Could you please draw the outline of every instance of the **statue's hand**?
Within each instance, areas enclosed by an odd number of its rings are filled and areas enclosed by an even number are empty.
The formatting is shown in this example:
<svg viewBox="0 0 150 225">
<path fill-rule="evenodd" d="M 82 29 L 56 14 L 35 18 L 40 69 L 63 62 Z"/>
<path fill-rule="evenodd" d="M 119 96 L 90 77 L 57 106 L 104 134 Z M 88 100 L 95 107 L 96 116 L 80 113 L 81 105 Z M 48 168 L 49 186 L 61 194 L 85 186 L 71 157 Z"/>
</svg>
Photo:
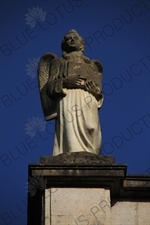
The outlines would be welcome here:
<svg viewBox="0 0 150 225">
<path fill-rule="evenodd" d="M 102 92 L 99 86 L 95 84 L 92 80 L 87 80 L 85 84 L 85 87 L 88 92 L 94 95 L 97 100 L 99 100 L 101 98 L 102 94 Z"/>
<path fill-rule="evenodd" d="M 68 76 L 68 77 L 63 79 L 63 87 L 66 88 L 83 88 L 84 84 L 84 80 L 80 78 L 78 77 L 80 76 Z"/>
</svg>

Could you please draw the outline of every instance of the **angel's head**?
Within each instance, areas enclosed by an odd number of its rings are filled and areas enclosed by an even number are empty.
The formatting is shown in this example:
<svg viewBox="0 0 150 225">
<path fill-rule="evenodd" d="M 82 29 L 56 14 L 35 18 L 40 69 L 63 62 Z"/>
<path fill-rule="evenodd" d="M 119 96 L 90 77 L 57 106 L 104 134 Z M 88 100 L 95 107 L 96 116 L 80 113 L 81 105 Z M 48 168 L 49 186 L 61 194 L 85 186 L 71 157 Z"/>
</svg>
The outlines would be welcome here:
<svg viewBox="0 0 150 225">
<path fill-rule="evenodd" d="M 70 30 L 64 37 L 64 38 L 61 44 L 62 51 L 68 53 L 75 51 L 79 51 L 84 52 L 85 46 L 85 42 L 83 38 L 79 35 L 77 31 L 73 30 Z"/>
</svg>

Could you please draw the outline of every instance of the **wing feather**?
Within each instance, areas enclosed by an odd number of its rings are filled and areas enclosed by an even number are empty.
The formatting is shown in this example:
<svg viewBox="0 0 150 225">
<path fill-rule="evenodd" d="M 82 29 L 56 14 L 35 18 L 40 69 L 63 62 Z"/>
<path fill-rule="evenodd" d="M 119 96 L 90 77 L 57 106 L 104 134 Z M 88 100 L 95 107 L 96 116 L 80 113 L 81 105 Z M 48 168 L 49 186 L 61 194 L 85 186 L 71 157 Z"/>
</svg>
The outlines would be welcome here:
<svg viewBox="0 0 150 225">
<path fill-rule="evenodd" d="M 49 77 L 49 70 L 51 61 L 55 58 L 58 58 L 56 57 L 58 56 L 53 53 L 46 53 L 46 54 L 42 56 L 39 62 L 38 67 L 38 72 L 39 84 L 40 90 L 42 89 L 47 82 Z"/>
<path fill-rule="evenodd" d="M 49 72 L 51 61 L 56 58 L 58 56 L 53 53 L 46 53 L 46 54 L 42 56 L 39 62 L 38 67 L 38 77 L 40 93 L 41 101 L 44 114 L 46 120 L 50 120 L 56 118 L 57 116 L 56 108 L 56 104 L 55 101 L 51 100 L 47 95 L 46 90 L 46 85 L 49 78 Z"/>
</svg>

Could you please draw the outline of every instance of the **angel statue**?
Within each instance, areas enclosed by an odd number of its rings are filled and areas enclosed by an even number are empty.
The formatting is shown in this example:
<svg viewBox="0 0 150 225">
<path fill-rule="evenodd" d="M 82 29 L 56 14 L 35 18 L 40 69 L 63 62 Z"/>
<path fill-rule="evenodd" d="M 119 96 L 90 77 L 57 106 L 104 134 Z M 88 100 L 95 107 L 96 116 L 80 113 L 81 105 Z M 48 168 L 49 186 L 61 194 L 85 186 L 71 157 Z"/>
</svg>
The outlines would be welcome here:
<svg viewBox="0 0 150 225">
<path fill-rule="evenodd" d="M 55 119 L 55 132 L 54 141 L 53 156 L 63 153 L 71 152 L 79 152 L 83 151 L 98 154 L 100 153 L 101 145 L 101 133 L 98 110 L 102 105 L 103 101 L 102 88 L 102 64 L 97 60 L 91 60 L 83 55 L 85 47 L 85 40 L 74 30 L 70 30 L 64 37 L 61 44 L 62 52 L 62 58 L 52 53 L 48 53 L 42 56 L 39 62 L 38 69 L 39 86 L 42 106 L 46 120 Z"/>
</svg>

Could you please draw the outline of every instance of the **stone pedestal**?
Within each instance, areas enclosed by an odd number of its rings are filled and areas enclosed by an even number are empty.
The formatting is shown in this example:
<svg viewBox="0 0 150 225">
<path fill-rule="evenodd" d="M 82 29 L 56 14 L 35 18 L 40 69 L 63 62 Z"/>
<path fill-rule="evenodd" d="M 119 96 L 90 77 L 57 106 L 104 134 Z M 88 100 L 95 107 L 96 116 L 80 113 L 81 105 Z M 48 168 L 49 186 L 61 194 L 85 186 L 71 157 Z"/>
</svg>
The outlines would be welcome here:
<svg viewBox="0 0 150 225">
<path fill-rule="evenodd" d="M 42 157 L 39 164 L 29 164 L 29 186 L 28 209 L 28 225 L 132 225 L 130 224 L 136 225 L 140 224 L 149 225 L 150 217 L 150 176 L 138 175 L 126 175 L 127 166 L 123 164 L 115 164 L 114 156 L 97 156 L 90 153 L 81 152 L 77 153 L 67 153 L 52 157 Z"/>
<path fill-rule="evenodd" d="M 45 211 L 45 225 L 57 224 L 62 225 L 70 225 L 91 224 L 93 225 L 98 224 L 110 224 L 107 222 L 109 222 L 111 218 L 110 191 L 105 189 L 99 188 L 58 188 L 57 190 L 54 188 L 52 188 L 47 190 L 46 191 L 45 193 L 48 198 L 46 198 Z"/>
</svg>

